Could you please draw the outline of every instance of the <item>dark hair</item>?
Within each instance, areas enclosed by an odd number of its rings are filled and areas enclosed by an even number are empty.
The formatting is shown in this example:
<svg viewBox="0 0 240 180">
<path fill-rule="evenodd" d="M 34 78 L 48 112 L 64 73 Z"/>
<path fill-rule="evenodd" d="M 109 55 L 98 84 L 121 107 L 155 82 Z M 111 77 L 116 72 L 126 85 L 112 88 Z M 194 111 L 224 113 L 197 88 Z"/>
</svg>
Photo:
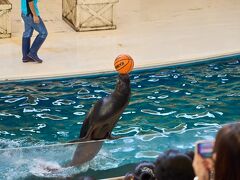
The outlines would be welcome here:
<svg viewBox="0 0 240 180">
<path fill-rule="evenodd" d="M 231 124 L 224 127 L 218 132 L 215 143 L 214 152 L 216 152 L 215 171 L 215 180 L 240 180 L 240 123 L 235 123 L 237 124 Z"/>
<path fill-rule="evenodd" d="M 190 157 L 193 162 L 194 156 L 194 151 L 187 151 L 185 154 L 189 157 Z"/>
<path fill-rule="evenodd" d="M 155 178 L 154 171 L 155 165 L 153 163 L 149 162 L 144 162 L 140 163 L 135 169 L 135 172 L 134 173 L 136 177 L 140 180 L 154 180 Z"/>
<path fill-rule="evenodd" d="M 157 159 L 155 165 L 155 176 L 157 180 L 193 180 L 195 176 L 194 173 L 194 171 L 192 165 L 192 159 L 186 154 L 184 154 L 174 150 L 170 150 L 160 155 Z"/>
<path fill-rule="evenodd" d="M 144 161 L 137 165 L 134 171 L 134 173 L 127 173 L 125 176 L 124 180 L 132 180 L 130 179 L 139 180 L 155 180 L 154 170 L 155 166 L 154 164 L 150 162 Z"/>
</svg>

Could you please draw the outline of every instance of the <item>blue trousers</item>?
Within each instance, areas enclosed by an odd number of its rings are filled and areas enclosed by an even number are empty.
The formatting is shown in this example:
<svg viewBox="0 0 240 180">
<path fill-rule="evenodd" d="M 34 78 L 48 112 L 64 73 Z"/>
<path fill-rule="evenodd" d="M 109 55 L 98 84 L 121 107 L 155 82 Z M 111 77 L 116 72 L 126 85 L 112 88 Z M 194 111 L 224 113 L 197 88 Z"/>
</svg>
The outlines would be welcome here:
<svg viewBox="0 0 240 180">
<path fill-rule="evenodd" d="M 24 21 L 24 25 L 25 29 L 23 33 L 22 44 L 22 49 L 23 59 L 22 57 L 23 62 L 28 62 L 30 58 L 31 59 L 39 63 L 43 62 L 42 61 L 38 56 L 37 54 L 39 50 L 46 38 L 48 34 L 47 30 L 40 16 L 39 19 L 39 23 L 34 23 L 33 17 L 31 15 L 25 16 L 27 15 L 22 14 L 22 18 Z M 35 29 L 38 33 L 39 33 L 32 44 L 32 47 L 31 44 L 31 38 Z"/>
<path fill-rule="evenodd" d="M 41 17 L 39 17 L 40 21 L 39 24 L 34 23 L 33 18 L 31 15 L 27 16 L 23 14 L 22 13 L 22 18 L 24 22 L 24 27 L 25 29 L 23 33 L 23 38 L 31 38 L 34 30 L 38 32 L 39 34 L 38 36 L 42 38 L 43 39 L 45 39 L 47 37 L 48 33 L 43 21 L 42 21 Z"/>
</svg>

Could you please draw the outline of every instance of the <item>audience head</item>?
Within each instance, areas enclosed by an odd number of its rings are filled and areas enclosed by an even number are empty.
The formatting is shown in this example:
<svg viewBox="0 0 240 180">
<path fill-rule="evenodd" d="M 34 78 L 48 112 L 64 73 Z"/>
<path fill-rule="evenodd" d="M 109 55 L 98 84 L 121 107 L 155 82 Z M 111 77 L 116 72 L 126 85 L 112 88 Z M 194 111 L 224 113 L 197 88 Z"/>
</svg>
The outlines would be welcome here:
<svg viewBox="0 0 240 180">
<path fill-rule="evenodd" d="M 193 180 L 195 176 L 194 173 L 194 171 L 192 165 L 192 157 L 191 157 L 186 154 L 181 153 L 177 151 L 171 150 L 168 151 L 160 155 L 157 159 L 155 165 L 155 176 L 157 180 Z"/>
<path fill-rule="evenodd" d="M 193 164 L 194 169 L 196 174 L 199 178 L 200 179 L 205 179 L 209 177 L 209 173 L 215 177 L 212 179 L 219 180 L 240 180 L 240 123 L 235 123 L 237 124 L 230 124 L 225 126 L 221 129 L 219 131 L 217 134 L 214 145 L 212 158 L 207 158 L 201 157 L 201 156 L 198 152 L 196 147 L 195 152 L 195 154 Z"/>
<path fill-rule="evenodd" d="M 153 163 L 149 162 L 143 162 L 138 165 L 137 166 L 134 171 L 134 173 L 129 173 L 125 176 L 124 180 L 155 180 L 154 171 L 155 165 Z"/>
<path fill-rule="evenodd" d="M 195 168 L 196 175 L 202 175 L 202 177 L 208 177 L 210 172 L 214 167 L 215 173 L 214 180 L 240 180 L 240 122 L 235 124 L 230 124 L 223 127 L 217 134 L 214 147 L 214 151 L 212 160 L 208 158 L 204 160 L 195 150 L 195 156 L 193 152 L 181 153 L 175 150 L 170 150 L 163 153 L 159 155 L 155 163 L 145 162 L 140 163 L 135 169 L 134 173 L 130 173 L 125 176 L 124 180 L 177 180 L 193 180 L 195 176 L 194 171 Z M 194 162 L 192 167 L 193 158 L 194 158 Z"/>
<path fill-rule="evenodd" d="M 155 179 L 154 172 L 155 165 L 153 163 L 147 162 L 143 162 L 141 163 L 135 168 L 135 172 L 134 173 L 136 177 L 140 180 L 153 180 Z"/>
<path fill-rule="evenodd" d="M 215 161 L 214 165 L 215 173 L 215 179 L 218 180 L 240 180 L 240 123 L 235 123 L 237 124 L 232 124 L 225 126 L 220 130 L 219 131 L 216 137 L 214 151 L 216 156 L 214 157 Z"/>
</svg>

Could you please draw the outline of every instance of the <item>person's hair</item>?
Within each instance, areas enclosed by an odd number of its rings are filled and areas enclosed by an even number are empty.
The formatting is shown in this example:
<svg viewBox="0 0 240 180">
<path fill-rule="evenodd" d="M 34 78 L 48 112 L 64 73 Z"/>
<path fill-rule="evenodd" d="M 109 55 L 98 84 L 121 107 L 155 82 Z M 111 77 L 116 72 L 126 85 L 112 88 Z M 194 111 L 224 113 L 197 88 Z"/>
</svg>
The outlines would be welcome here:
<svg viewBox="0 0 240 180">
<path fill-rule="evenodd" d="M 136 167 L 133 173 L 127 173 L 124 178 L 124 180 L 155 180 L 154 170 L 155 166 L 153 163 L 145 161 L 142 162 L 136 166 Z"/>
<path fill-rule="evenodd" d="M 157 159 L 155 163 L 155 176 L 157 180 L 193 180 L 195 176 L 194 173 L 194 171 L 192 165 L 192 159 L 186 154 L 181 153 L 177 151 L 171 150 L 170 150 L 160 155 Z"/>
<path fill-rule="evenodd" d="M 135 176 L 136 177 L 140 180 L 154 180 L 155 178 L 154 171 L 155 165 L 153 163 L 149 162 L 143 162 L 141 163 L 136 167 L 134 172 Z"/>
<path fill-rule="evenodd" d="M 240 123 L 235 123 L 237 124 L 231 124 L 224 127 L 218 132 L 215 143 L 214 152 L 216 152 L 215 171 L 215 180 L 240 180 Z"/>
</svg>

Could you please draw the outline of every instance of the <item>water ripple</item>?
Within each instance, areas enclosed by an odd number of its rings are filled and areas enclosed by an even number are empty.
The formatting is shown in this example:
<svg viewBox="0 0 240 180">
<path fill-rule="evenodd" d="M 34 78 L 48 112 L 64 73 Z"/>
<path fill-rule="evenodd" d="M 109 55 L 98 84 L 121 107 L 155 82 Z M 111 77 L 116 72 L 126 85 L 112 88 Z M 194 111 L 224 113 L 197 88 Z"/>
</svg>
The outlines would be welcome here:
<svg viewBox="0 0 240 180">
<path fill-rule="evenodd" d="M 0 97 L 2 99 L 6 99 L 14 97 L 11 95 L 8 95 Z"/>
<path fill-rule="evenodd" d="M 0 134 L 3 135 L 9 135 L 10 133 L 6 131 L 0 131 Z"/>
<path fill-rule="evenodd" d="M 165 137 L 165 138 L 170 136 L 167 135 L 167 133 L 158 133 L 156 134 L 144 136 L 138 136 L 135 138 L 142 140 L 140 141 L 145 141 L 143 142 L 148 141 L 153 141 L 155 139 Z"/>
<path fill-rule="evenodd" d="M 226 74 L 218 74 L 217 77 L 226 77 L 228 75 Z"/>
<path fill-rule="evenodd" d="M 142 158 L 140 159 L 145 158 L 151 158 L 155 159 L 159 156 L 160 152 L 158 151 L 141 151 L 137 153 L 136 152 L 135 158 L 139 159 Z"/>
<path fill-rule="evenodd" d="M 230 65 L 235 65 L 239 64 L 239 60 L 234 60 L 227 63 Z"/>
<path fill-rule="evenodd" d="M 154 78 L 150 79 L 147 81 L 152 82 L 158 82 L 160 80 L 155 78 L 153 79 Z"/>
<path fill-rule="evenodd" d="M 11 148 L 19 147 L 21 144 L 19 142 L 7 139 L 0 139 L 0 149 Z M 0 131 L 0 135 L 1 133 L 3 131 Z M 8 134 L 10 133 L 4 132 Z"/>
<path fill-rule="evenodd" d="M 218 128 L 222 128 L 220 127 L 222 126 L 217 123 L 208 123 L 202 122 L 198 122 L 193 124 L 195 125 L 193 126 L 204 126 L 208 127 L 213 126 Z"/>
<path fill-rule="evenodd" d="M 86 114 L 85 112 L 74 112 L 73 114 L 75 115 L 82 116 Z"/>
<path fill-rule="evenodd" d="M 204 112 L 206 113 L 195 114 L 191 114 L 181 113 L 176 115 L 176 118 L 183 118 L 181 117 L 188 119 L 197 119 L 205 117 L 215 118 L 215 117 L 212 113 L 208 112 Z"/>
<path fill-rule="evenodd" d="M 40 133 L 40 131 L 39 130 L 46 127 L 48 125 L 44 124 L 37 124 L 37 127 L 32 127 L 20 128 L 20 131 L 25 132 Z"/>
<path fill-rule="evenodd" d="M 123 112 L 124 115 L 131 114 L 136 114 L 136 111 L 127 111 Z"/>
<path fill-rule="evenodd" d="M 69 132 L 63 131 L 58 131 L 57 134 L 63 137 L 68 137 L 69 136 Z"/>
<path fill-rule="evenodd" d="M 180 91 L 181 90 L 177 89 L 175 90 L 171 90 L 172 93 L 176 93 Z"/>
<path fill-rule="evenodd" d="M 28 99 L 25 97 L 22 97 L 18 98 L 12 98 L 4 101 L 4 102 L 9 103 L 13 103 L 17 102 L 21 100 Z"/>
<path fill-rule="evenodd" d="M 157 97 L 159 98 L 157 99 L 165 99 L 169 97 L 168 95 L 162 95 Z"/>
<path fill-rule="evenodd" d="M 94 90 L 95 93 L 101 93 L 110 94 L 112 93 L 104 90 Z"/>
<path fill-rule="evenodd" d="M 180 124 L 172 128 L 162 128 L 163 134 L 180 133 L 184 133 L 185 132 L 187 128 L 187 124 L 183 123 Z"/>
<path fill-rule="evenodd" d="M 20 119 L 22 117 L 19 115 L 17 115 L 9 113 L 4 112 L 0 112 L 0 116 L 7 117 L 14 117 Z"/>
<path fill-rule="evenodd" d="M 55 115 L 53 115 L 45 113 L 42 113 L 38 114 L 35 116 L 43 119 L 58 120 L 65 120 L 69 118 L 67 117 L 63 117 Z"/>
<path fill-rule="evenodd" d="M 216 111 L 214 112 L 222 116 L 224 113 L 222 112 Z"/>
<path fill-rule="evenodd" d="M 81 96 L 77 96 L 78 99 L 84 99 L 82 100 L 87 99 L 101 99 L 102 97 L 101 96 L 93 95 L 85 95 Z"/>
<path fill-rule="evenodd" d="M 161 75 L 151 75 L 148 77 L 153 78 L 165 78 L 170 77 L 170 74 L 163 74 Z"/>
<path fill-rule="evenodd" d="M 80 95 L 85 94 L 89 94 L 90 92 L 90 91 L 84 88 L 80 89 L 78 92 L 78 94 L 82 94 Z"/>
<path fill-rule="evenodd" d="M 128 127 L 130 128 L 119 130 L 118 130 L 112 133 L 114 135 L 126 135 L 126 132 L 128 134 L 133 132 L 137 134 L 138 133 L 140 132 L 140 128 L 138 127 Z"/>
<path fill-rule="evenodd" d="M 84 105 L 78 105 L 73 107 L 76 109 L 79 109 L 84 108 Z"/>
<path fill-rule="evenodd" d="M 42 112 L 51 111 L 50 109 L 38 109 L 31 107 L 28 107 L 24 108 L 23 112 L 26 113 L 38 112 Z"/>
<path fill-rule="evenodd" d="M 39 104 L 37 103 L 41 100 L 48 100 L 48 98 L 44 97 L 39 97 L 35 95 L 28 94 L 26 97 L 26 101 L 18 106 L 26 106 L 30 105 L 35 106 Z"/>
<path fill-rule="evenodd" d="M 239 97 L 240 96 L 240 92 L 236 93 L 227 94 L 227 96 L 232 97 Z"/>
<path fill-rule="evenodd" d="M 58 100 L 57 100 L 51 104 L 58 106 L 65 105 L 71 105 L 76 103 L 76 102 L 72 100 L 60 99 Z"/>
<path fill-rule="evenodd" d="M 206 107 L 203 105 L 200 105 L 196 106 L 196 109 L 204 109 Z"/>
<path fill-rule="evenodd" d="M 210 101 L 218 101 L 219 99 L 220 98 L 213 97 L 212 98 L 208 98 L 205 100 Z"/>
<path fill-rule="evenodd" d="M 176 113 L 176 111 L 172 111 L 164 113 L 163 113 L 149 109 L 142 109 L 141 112 L 148 114 L 159 116 L 165 116 Z"/>
<path fill-rule="evenodd" d="M 156 99 L 156 97 L 152 96 L 147 96 L 147 99 L 154 100 L 152 99 Z"/>
</svg>

